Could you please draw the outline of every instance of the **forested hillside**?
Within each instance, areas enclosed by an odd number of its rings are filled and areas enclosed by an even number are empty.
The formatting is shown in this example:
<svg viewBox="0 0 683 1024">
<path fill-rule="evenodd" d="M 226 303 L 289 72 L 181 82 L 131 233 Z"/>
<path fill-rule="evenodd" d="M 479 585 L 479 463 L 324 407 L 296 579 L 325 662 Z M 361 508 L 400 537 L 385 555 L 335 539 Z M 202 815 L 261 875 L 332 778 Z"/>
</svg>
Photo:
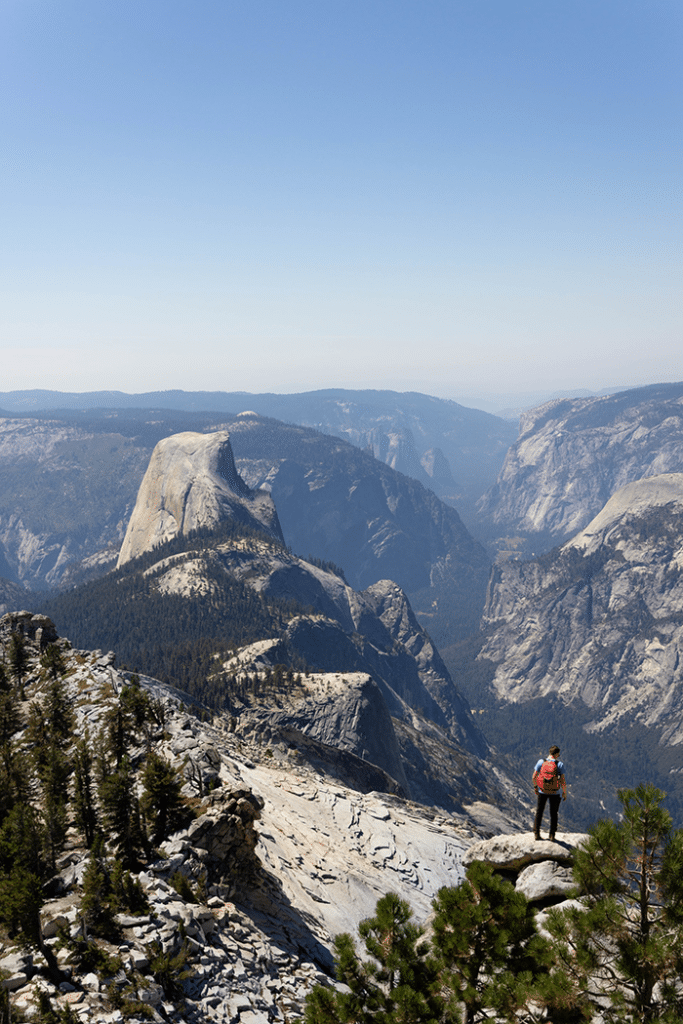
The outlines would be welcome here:
<svg viewBox="0 0 683 1024">
<path fill-rule="evenodd" d="M 220 571 L 209 559 L 203 565 L 206 586 L 191 595 L 162 592 L 156 585 L 156 577 L 165 570 L 159 563 L 176 555 L 191 556 L 226 542 L 238 540 L 278 547 L 278 542 L 229 520 L 217 528 L 195 531 L 188 537 L 178 537 L 97 580 L 47 598 L 40 603 L 41 610 L 52 618 L 59 632 L 79 648 L 114 650 L 121 665 L 182 688 L 211 706 L 224 706 L 227 695 L 221 691 L 213 693 L 206 676 L 235 649 L 256 641 L 276 636 L 294 615 L 308 610 L 296 602 L 259 594 L 252 588 Z"/>
</svg>

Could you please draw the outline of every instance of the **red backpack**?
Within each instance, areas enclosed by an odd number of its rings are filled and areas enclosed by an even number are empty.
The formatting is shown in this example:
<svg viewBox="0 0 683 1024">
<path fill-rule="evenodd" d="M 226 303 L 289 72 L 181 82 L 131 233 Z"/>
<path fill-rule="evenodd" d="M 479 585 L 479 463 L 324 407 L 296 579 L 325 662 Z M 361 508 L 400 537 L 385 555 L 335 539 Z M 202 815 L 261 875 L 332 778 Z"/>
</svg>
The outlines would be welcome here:
<svg viewBox="0 0 683 1024">
<path fill-rule="evenodd" d="M 553 794 L 559 790 L 560 786 L 560 778 L 557 763 L 554 759 L 550 758 L 544 761 L 537 774 L 537 787 L 539 792 Z"/>
</svg>

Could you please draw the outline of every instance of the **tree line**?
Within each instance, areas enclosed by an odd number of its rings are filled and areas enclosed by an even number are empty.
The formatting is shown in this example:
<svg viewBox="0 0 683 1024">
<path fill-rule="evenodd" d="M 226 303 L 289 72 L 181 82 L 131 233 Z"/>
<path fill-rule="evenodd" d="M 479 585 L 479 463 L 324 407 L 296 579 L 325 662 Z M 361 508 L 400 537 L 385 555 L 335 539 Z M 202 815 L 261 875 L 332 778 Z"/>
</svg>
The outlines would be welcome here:
<svg viewBox="0 0 683 1024">
<path fill-rule="evenodd" d="M 215 549 L 217 545 L 232 540 L 256 546 L 266 544 L 274 550 L 285 550 L 279 542 L 231 520 L 214 528 L 202 528 L 168 542 L 102 578 L 54 595 L 40 602 L 40 610 L 53 620 L 60 634 L 68 637 L 77 648 L 115 650 L 121 666 L 188 691 L 197 700 L 204 702 L 207 680 L 231 651 L 258 640 L 279 637 L 291 617 L 311 611 L 296 602 L 263 595 L 227 574 L 208 557 L 203 568 L 204 589 L 189 596 L 160 593 L 155 582 L 160 571 L 153 568 L 159 561 L 177 554 L 196 555 Z"/>
<path fill-rule="evenodd" d="M 12 633 L 4 647 L 0 670 L 0 923 L 11 940 L 39 948 L 55 981 L 63 980 L 52 948 L 43 941 L 40 919 L 46 883 L 54 876 L 69 833 L 76 833 L 90 854 L 83 881 L 82 938 L 65 940 L 77 961 L 92 961 L 94 970 L 102 953 L 94 938 L 117 936 L 116 913 L 144 913 L 148 902 L 133 873 L 158 853 L 158 847 L 168 835 L 189 822 L 195 814 L 181 792 L 183 781 L 178 771 L 154 749 L 164 730 L 164 708 L 132 677 L 108 705 L 98 730 L 77 735 L 71 698 L 66 687 L 64 644 L 49 644 L 39 656 L 21 633 Z M 27 696 L 29 673 L 32 696 Z M 0 1000 L 0 1023 L 4 1011 Z"/>
</svg>

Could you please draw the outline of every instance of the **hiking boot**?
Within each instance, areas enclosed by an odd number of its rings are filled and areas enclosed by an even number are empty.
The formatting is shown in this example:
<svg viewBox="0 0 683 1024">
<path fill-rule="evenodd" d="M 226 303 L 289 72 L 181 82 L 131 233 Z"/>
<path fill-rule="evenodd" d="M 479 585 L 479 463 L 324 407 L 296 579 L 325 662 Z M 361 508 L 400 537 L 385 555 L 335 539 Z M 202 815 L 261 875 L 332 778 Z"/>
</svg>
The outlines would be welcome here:
<svg viewBox="0 0 683 1024">
<path fill-rule="evenodd" d="M 541 840 L 541 836 L 540 833 L 536 832 L 535 834 L 534 832 L 534 838 L 536 841 L 540 841 Z"/>
<path fill-rule="evenodd" d="M 550 833 L 548 837 L 548 841 L 553 842 L 555 842 L 555 833 Z"/>
</svg>

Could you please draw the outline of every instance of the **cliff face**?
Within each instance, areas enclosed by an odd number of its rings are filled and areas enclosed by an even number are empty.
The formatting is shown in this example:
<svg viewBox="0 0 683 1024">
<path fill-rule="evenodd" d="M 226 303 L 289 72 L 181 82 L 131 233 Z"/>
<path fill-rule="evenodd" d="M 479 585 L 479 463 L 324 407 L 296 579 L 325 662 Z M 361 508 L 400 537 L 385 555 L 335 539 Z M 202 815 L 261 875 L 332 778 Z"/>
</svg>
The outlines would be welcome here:
<svg viewBox="0 0 683 1024">
<path fill-rule="evenodd" d="M 428 615 L 429 628 L 436 637 L 460 638 L 476 630 L 483 605 L 490 562 L 482 546 L 467 531 L 458 513 L 413 479 L 397 473 L 371 455 L 332 438 L 296 427 L 274 430 L 270 421 L 246 417 L 233 424 L 232 438 L 238 470 L 250 486 L 268 488 L 272 494 L 287 542 L 296 551 L 330 560 L 343 567 L 349 583 L 361 591 L 382 579 L 392 579 L 402 587 L 420 615 Z M 451 609 L 447 615 L 441 615 L 441 607 Z"/>
<path fill-rule="evenodd" d="M 131 439 L 118 432 L 116 423 L 108 420 L 106 435 L 77 423 L 46 419 L 0 418 L 0 575 L 32 589 L 42 590 L 59 584 L 68 567 L 98 552 L 108 568 L 115 560 L 149 454 Z"/>
<path fill-rule="evenodd" d="M 496 569 L 490 587 L 483 623 L 488 636 L 480 654 L 497 664 L 492 686 L 500 701 L 525 702 L 545 695 L 584 703 L 592 712 L 591 730 L 599 732 L 618 726 L 636 723 L 658 729 L 663 745 L 683 743 L 683 474 L 669 474 L 640 481 L 619 491 L 587 527 L 563 547 L 530 563 L 512 562 Z"/>
<path fill-rule="evenodd" d="M 630 484 L 618 491 L 587 527 L 562 547 L 527 562 L 507 562 L 493 570 L 483 622 L 483 641 L 478 666 L 489 675 L 478 707 L 485 706 L 483 721 L 488 740 L 530 773 L 535 758 L 557 742 L 568 762 L 571 796 L 567 812 L 583 828 L 605 813 L 620 814 L 616 791 L 651 781 L 665 792 L 675 820 L 683 820 L 683 778 L 679 769 L 683 727 L 683 474 L 667 474 Z"/>
<path fill-rule="evenodd" d="M 615 491 L 627 484 L 642 478 L 683 470 L 683 384 L 670 384 L 632 390 L 608 397 L 549 402 L 522 416 L 519 437 L 508 452 L 497 482 L 477 505 L 491 537 L 499 538 L 498 547 L 504 548 L 516 534 L 528 540 L 522 549 L 528 553 L 547 549 L 583 528 L 599 511 Z"/>
<path fill-rule="evenodd" d="M 205 434 L 189 431 L 161 440 L 155 448 L 139 490 L 137 500 L 126 533 L 118 560 L 120 566 L 179 534 L 185 535 L 195 529 L 215 526 L 226 519 L 234 519 L 243 524 L 263 530 L 282 541 L 282 535 L 273 502 L 267 492 L 251 492 L 236 470 L 228 431 Z"/>
</svg>

